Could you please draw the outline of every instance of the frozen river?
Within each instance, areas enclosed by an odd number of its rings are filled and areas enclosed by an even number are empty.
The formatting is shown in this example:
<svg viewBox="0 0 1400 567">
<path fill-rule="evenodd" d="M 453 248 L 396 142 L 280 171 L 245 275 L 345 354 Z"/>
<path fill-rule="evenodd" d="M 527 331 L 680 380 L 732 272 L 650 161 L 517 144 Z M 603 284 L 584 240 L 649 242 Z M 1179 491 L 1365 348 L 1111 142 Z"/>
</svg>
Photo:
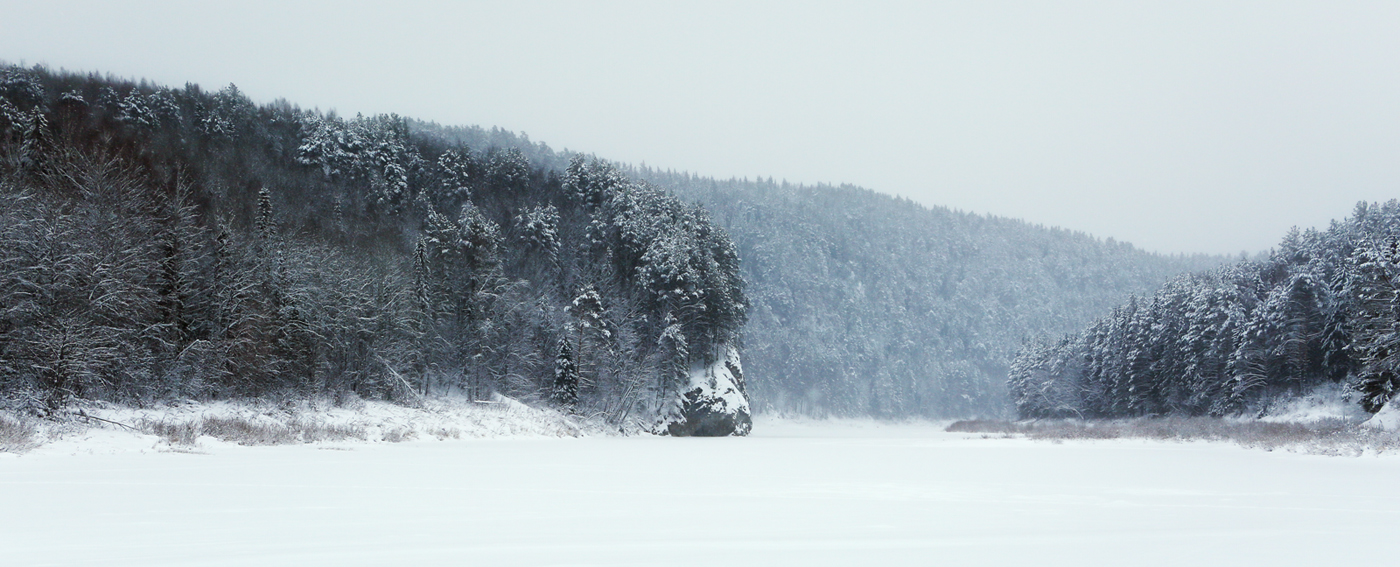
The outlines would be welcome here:
<svg viewBox="0 0 1400 567">
<path fill-rule="evenodd" d="M 205 455 L 126 450 L 84 452 L 66 444 L 0 458 L 0 565 L 208 565 L 1191 565 L 1383 565 L 1395 560 L 1394 536 L 1400 528 L 1400 457 L 1313 457 L 1216 445 L 1123 441 L 1056 444 L 945 433 L 930 425 L 759 422 L 753 437 L 718 439 L 623 438 L 474 440 L 247 448 L 215 445 Z"/>
</svg>

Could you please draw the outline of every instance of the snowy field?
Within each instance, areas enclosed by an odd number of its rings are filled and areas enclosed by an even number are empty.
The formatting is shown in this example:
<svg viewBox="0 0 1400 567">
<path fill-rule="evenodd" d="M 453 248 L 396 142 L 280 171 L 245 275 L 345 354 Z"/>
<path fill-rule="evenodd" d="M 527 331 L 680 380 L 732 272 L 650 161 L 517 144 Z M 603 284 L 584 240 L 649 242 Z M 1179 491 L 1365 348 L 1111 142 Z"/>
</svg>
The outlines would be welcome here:
<svg viewBox="0 0 1400 567">
<path fill-rule="evenodd" d="M 49 565 L 329 565 L 1386 565 L 1400 557 L 1393 538 L 1400 529 L 1400 456 L 1327 457 L 1244 449 L 1223 444 L 1114 441 L 1053 443 L 946 433 L 936 426 L 759 420 L 751 438 L 689 439 L 637 437 L 430 439 L 400 443 L 351 442 L 255 447 L 205 443 L 199 453 L 161 451 L 147 439 L 98 430 L 81 441 L 60 441 L 20 455 L 0 453 L 0 564 L 9 567 Z"/>
</svg>

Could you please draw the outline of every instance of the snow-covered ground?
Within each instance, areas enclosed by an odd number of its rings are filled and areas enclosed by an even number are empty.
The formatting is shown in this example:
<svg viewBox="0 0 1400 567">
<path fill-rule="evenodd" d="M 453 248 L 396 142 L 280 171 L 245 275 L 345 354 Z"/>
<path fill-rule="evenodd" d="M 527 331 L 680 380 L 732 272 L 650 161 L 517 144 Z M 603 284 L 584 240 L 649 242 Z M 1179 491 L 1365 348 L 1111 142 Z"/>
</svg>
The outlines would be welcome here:
<svg viewBox="0 0 1400 567">
<path fill-rule="evenodd" d="M 1400 458 L 1385 456 L 1338 458 L 1244 449 L 1227 444 L 1100 441 L 1054 443 L 947 433 L 935 425 L 758 420 L 749 438 L 568 437 L 425 438 L 398 443 L 364 441 L 249 447 L 206 441 L 197 453 L 167 451 L 152 439 L 104 428 L 0 460 L 0 566 L 41 565 L 804 565 L 1387 565 L 1400 556 L 1393 542 L 1400 522 Z"/>
</svg>

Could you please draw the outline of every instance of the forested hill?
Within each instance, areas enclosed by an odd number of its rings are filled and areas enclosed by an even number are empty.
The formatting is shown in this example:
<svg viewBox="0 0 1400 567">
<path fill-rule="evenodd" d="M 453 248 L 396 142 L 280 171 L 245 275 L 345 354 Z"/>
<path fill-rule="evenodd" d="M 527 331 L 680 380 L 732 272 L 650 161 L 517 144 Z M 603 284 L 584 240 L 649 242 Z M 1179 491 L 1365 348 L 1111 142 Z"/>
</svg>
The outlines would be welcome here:
<svg viewBox="0 0 1400 567">
<path fill-rule="evenodd" d="M 730 234 L 739 250 L 751 308 L 744 338 L 751 393 L 758 407 L 815 414 L 954 417 L 1002 414 L 1009 410 L 1004 384 L 1012 358 L 1028 337 L 1076 330 L 1133 294 L 1148 293 L 1176 274 L 1220 265 L 1224 258 L 1165 256 L 1143 252 L 1128 244 L 1014 220 L 922 206 L 911 201 L 849 186 L 801 186 L 769 181 L 719 180 L 640 168 L 633 175 L 670 189 L 682 198 L 701 202 Z"/>
<path fill-rule="evenodd" d="M 1224 415 L 1265 413 L 1271 405 L 1325 386 L 1353 398 L 1366 412 L 1377 412 L 1400 392 L 1400 204 L 1393 200 L 1383 204 L 1358 203 L 1354 215 L 1323 230 L 1291 231 L 1267 259 L 1179 277 L 1150 296 L 1134 297 L 1079 332 L 1029 345 L 1016 359 L 1010 385 L 1021 417 L 1125 417 L 1149 415 Z"/>
<path fill-rule="evenodd" d="M 736 352 L 746 304 L 735 247 L 704 210 L 650 186 L 634 183 L 605 162 L 575 158 L 564 168 L 550 149 L 496 130 L 442 128 L 391 116 L 342 118 L 278 103 L 258 106 L 232 86 L 214 92 L 0 66 L 0 401 L 44 413 L 80 399 L 131 401 L 269 395 L 348 395 L 409 400 L 443 393 L 481 398 L 496 392 L 643 426 L 676 422 L 697 406 L 745 405 Z M 697 370 L 718 365 L 731 382 L 715 401 L 692 396 Z"/>
</svg>

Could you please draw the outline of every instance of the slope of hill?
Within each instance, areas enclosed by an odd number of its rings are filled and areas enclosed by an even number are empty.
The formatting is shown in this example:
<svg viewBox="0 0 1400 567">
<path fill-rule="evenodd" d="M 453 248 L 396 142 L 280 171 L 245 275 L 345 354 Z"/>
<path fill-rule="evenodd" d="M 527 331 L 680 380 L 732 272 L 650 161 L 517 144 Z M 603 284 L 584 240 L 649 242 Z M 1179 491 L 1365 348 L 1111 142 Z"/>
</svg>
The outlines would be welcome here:
<svg viewBox="0 0 1400 567">
<path fill-rule="evenodd" d="M 766 181 L 717 180 L 642 168 L 632 175 L 668 188 L 682 198 L 700 201 L 729 233 L 739 249 L 750 305 L 744 352 L 752 396 L 761 408 L 811 414 L 953 417 L 1007 413 L 1004 383 L 1012 357 L 1028 337 L 1076 329 L 1132 295 L 1146 293 L 1180 272 L 1219 265 L 1225 259 L 1211 256 L 1163 256 L 1139 250 L 1128 244 L 1010 219 L 925 207 L 910 201 L 851 186 L 802 186 Z"/>
<path fill-rule="evenodd" d="M 322 394 L 398 399 L 451 394 L 478 399 L 499 392 L 621 422 L 632 420 L 671 423 L 717 404 L 746 417 L 741 373 L 713 394 L 692 383 L 697 371 L 733 365 L 745 304 L 734 246 L 702 209 L 627 178 L 599 160 L 574 159 L 564 171 L 532 161 L 555 156 L 543 145 L 470 148 L 396 116 L 343 118 L 298 109 L 284 102 L 257 106 L 233 86 L 214 92 L 0 66 L 0 391 L 6 403 L 41 413 L 57 411 L 79 398 L 141 403 L 163 399 Z M 494 135 L 474 128 L 459 133 Z"/>
</svg>

